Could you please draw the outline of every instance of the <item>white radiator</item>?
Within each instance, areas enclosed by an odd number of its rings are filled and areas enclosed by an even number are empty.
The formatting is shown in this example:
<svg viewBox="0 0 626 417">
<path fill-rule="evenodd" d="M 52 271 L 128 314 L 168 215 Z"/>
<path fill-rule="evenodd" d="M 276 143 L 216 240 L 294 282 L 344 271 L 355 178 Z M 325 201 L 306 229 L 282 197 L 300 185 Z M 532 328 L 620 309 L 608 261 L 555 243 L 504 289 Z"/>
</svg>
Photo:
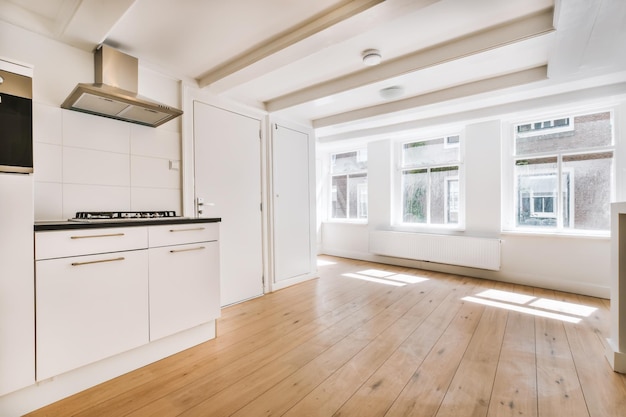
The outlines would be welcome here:
<svg viewBox="0 0 626 417">
<path fill-rule="evenodd" d="M 369 236 L 369 251 L 375 254 L 416 260 L 494 270 L 500 270 L 500 255 L 501 243 L 500 239 L 479 238 L 403 232 L 381 231 L 372 231 Z"/>
</svg>

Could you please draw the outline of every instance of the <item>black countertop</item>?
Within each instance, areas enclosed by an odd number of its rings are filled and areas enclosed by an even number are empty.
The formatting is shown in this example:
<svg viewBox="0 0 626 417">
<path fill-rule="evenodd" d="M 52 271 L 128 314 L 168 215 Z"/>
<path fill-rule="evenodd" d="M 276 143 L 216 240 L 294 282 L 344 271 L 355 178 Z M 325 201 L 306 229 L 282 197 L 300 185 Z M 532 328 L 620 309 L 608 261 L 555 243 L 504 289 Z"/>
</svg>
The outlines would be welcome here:
<svg viewBox="0 0 626 417">
<path fill-rule="evenodd" d="M 127 227 L 138 226 L 150 226 L 176 224 L 183 224 L 206 223 L 221 222 L 221 218 L 196 218 L 174 217 L 169 218 L 151 219 L 135 219 L 113 220 L 102 220 L 92 221 L 88 220 L 80 221 L 69 220 L 53 221 L 39 221 L 34 223 L 34 232 L 45 231 L 65 230 L 76 229 L 105 228 Z"/>
</svg>

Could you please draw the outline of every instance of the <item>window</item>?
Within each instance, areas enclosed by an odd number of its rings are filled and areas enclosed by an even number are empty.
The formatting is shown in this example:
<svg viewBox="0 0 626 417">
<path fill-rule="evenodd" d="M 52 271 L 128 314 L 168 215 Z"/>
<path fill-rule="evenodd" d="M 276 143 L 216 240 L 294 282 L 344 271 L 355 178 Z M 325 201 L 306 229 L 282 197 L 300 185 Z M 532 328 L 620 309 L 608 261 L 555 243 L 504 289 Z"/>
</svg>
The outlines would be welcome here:
<svg viewBox="0 0 626 417">
<path fill-rule="evenodd" d="M 368 209 L 367 164 L 367 149 L 363 149 L 355 151 L 332 154 L 330 167 L 331 173 L 331 218 L 336 219 L 367 219 Z"/>
<path fill-rule="evenodd" d="M 401 205 L 401 222 L 408 224 L 442 225 L 447 224 L 455 225 L 459 223 L 460 211 L 460 135 L 456 135 L 417 141 L 402 144 L 401 155 L 400 183 L 402 200 Z"/>
<path fill-rule="evenodd" d="M 568 118 L 562 118 L 521 124 L 516 127 L 516 132 L 518 136 L 528 136 L 541 135 L 549 133 L 554 133 L 574 130 L 574 125 L 571 118 L 567 117 Z"/>
<path fill-rule="evenodd" d="M 590 230 L 607 231 L 610 227 L 610 204 L 612 191 L 613 159 L 614 154 L 613 145 L 612 116 L 610 112 L 604 112 L 571 117 L 563 117 L 544 122 L 523 123 L 515 127 L 514 160 L 515 227 L 559 231 Z"/>
</svg>

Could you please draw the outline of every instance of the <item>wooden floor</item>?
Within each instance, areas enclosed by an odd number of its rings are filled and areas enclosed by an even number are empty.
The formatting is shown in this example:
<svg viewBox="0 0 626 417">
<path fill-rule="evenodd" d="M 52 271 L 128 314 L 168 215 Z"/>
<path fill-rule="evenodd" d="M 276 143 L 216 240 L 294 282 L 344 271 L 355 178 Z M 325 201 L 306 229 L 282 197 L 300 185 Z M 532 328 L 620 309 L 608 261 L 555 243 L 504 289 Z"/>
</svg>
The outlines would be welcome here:
<svg viewBox="0 0 626 417">
<path fill-rule="evenodd" d="M 320 257 L 319 278 L 225 309 L 218 323 L 218 338 L 118 378 L 37 411 L 28 416 L 211 416 L 345 416 L 451 416 L 626 417 L 626 376 L 614 373 L 603 355 L 609 330 L 609 313 L 607 300 L 463 277 L 329 257 Z"/>
</svg>

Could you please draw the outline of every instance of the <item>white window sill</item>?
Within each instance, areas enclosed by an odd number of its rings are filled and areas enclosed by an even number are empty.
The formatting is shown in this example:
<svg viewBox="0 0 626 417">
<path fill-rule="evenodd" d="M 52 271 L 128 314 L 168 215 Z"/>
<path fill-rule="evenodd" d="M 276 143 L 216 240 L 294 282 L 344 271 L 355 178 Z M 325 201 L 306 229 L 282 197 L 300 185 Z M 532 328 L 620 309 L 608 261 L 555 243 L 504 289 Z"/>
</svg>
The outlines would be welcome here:
<svg viewBox="0 0 626 417">
<path fill-rule="evenodd" d="M 423 233 L 436 234 L 449 234 L 457 232 L 465 232 L 465 226 L 456 224 L 454 225 L 427 225 L 419 224 L 421 225 L 405 224 L 396 224 L 391 226 L 391 230 L 401 232 Z"/>
<path fill-rule="evenodd" d="M 365 220 L 359 220 L 353 219 L 355 220 L 345 219 L 328 219 L 321 222 L 323 223 L 336 224 L 346 224 L 363 225 L 367 225 L 369 221 Z"/>
<path fill-rule="evenodd" d="M 602 239 L 600 240 L 610 239 L 610 232 L 606 231 L 582 232 L 584 231 L 575 232 L 567 231 L 569 232 L 561 231 L 549 231 L 533 229 L 534 230 L 526 230 L 513 229 L 509 230 L 502 230 L 501 235 L 524 236 L 544 237 L 555 238 L 573 238 L 596 239 Z"/>
</svg>

